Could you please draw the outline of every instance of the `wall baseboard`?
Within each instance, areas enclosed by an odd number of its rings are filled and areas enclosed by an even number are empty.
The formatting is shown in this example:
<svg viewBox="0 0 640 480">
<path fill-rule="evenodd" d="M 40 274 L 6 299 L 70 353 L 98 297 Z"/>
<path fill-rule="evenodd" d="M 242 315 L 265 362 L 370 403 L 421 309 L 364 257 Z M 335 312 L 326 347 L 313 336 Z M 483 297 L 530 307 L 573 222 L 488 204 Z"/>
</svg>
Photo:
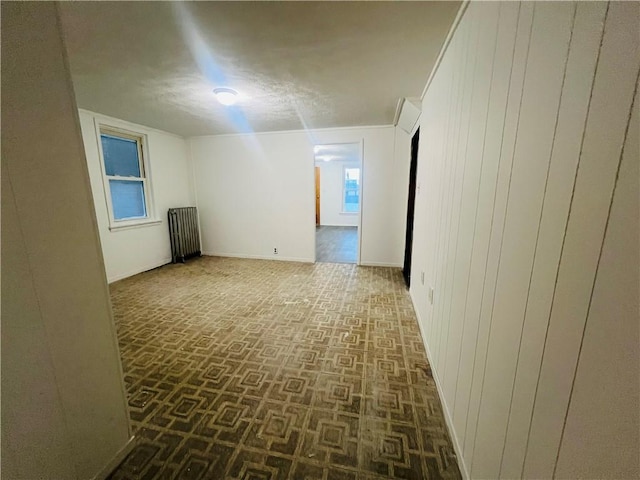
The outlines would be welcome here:
<svg viewBox="0 0 640 480">
<path fill-rule="evenodd" d="M 397 263 L 377 262 L 369 262 L 363 261 L 359 264 L 362 266 L 381 267 L 401 268 L 404 266 L 402 265 Z"/>
<path fill-rule="evenodd" d="M 203 251 L 201 255 L 210 256 L 235 258 L 258 259 L 265 260 L 284 261 L 308 263 L 315 263 L 315 260 L 309 258 L 289 257 L 277 255 L 266 256 L 262 255 L 241 254 L 220 252 Z M 402 268 L 402 264 L 382 262 L 363 262 L 359 266 L 385 267 L 396 268 Z"/>
<path fill-rule="evenodd" d="M 455 433 L 453 419 L 448 407 L 444 399 L 443 389 L 433 362 L 431 353 L 427 342 L 425 333 L 423 330 L 423 324 L 412 293 L 409 293 L 419 326 L 419 329 L 425 349 L 427 357 L 436 385 L 437 390 L 443 409 L 447 426 L 453 445 L 457 460 L 463 479 L 468 480 L 470 479 L 469 473 L 463 457 L 463 452 L 458 439 Z"/>
<path fill-rule="evenodd" d="M 310 263 L 314 263 L 314 260 L 309 258 L 289 257 L 277 255 L 273 255 L 269 256 L 261 255 L 239 254 L 203 251 L 202 255 L 208 256 L 223 257 L 235 258 L 258 259 L 263 260 L 284 261 L 295 262 Z"/>
<path fill-rule="evenodd" d="M 122 274 L 116 275 L 107 279 L 108 283 L 113 283 L 120 280 L 160 267 L 167 264 L 171 263 L 171 257 L 167 257 L 157 262 L 152 263 L 154 264 L 150 264 L 139 269 Z"/>
<path fill-rule="evenodd" d="M 104 467 L 93 477 L 93 480 L 105 480 L 125 459 L 137 444 L 137 439 L 135 435 L 130 437 L 128 441 Z"/>
<path fill-rule="evenodd" d="M 329 227 L 353 227 L 355 228 L 359 226 L 356 224 L 339 224 L 329 223 L 327 224 L 321 224 L 320 227 L 326 226 Z"/>
</svg>

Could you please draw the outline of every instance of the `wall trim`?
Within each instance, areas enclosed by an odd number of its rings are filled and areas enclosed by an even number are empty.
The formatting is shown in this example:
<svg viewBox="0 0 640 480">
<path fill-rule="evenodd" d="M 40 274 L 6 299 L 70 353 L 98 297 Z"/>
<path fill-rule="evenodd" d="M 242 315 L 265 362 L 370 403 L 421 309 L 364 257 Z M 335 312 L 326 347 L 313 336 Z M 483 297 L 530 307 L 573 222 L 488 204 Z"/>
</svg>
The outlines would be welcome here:
<svg viewBox="0 0 640 480">
<path fill-rule="evenodd" d="M 138 130 L 143 130 L 147 133 L 152 132 L 172 136 L 184 140 L 188 138 L 175 133 L 151 127 L 115 117 L 81 108 L 77 108 L 79 112 L 89 115 L 102 121 L 112 123 L 116 126 L 127 129 Z"/>
<path fill-rule="evenodd" d="M 114 224 L 108 227 L 111 232 L 116 232 L 147 227 L 153 226 L 157 226 L 163 224 L 163 220 L 156 218 L 146 219 L 137 223 L 131 223 L 119 225 L 115 224 L 116 221 L 114 219 Z"/>
<path fill-rule="evenodd" d="M 240 254 L 234 253 L 227 253 L 219 252 L 203 251 L 201 255 L 206 256 L 229 258 L 234 258 L 257 259 L 261 260 L 284 261 L 292 262 L 309 263 L 315 263 L 311 258 L 289 257 L 277 255 L 272 255 L 268 256 L 264 255 Z"/>
<path fill-rule="evenodd" d="M 464 0 L 460 7 L 452 25 L 443 44 L 423 90 L 420 99 L 423 100 L 430 85 L 439 67 L 451 41 L 463 17 L 465 12 L 471 1 L 472 0 Z"/>
<path fill-rule="evenodd" d="M 413 127 L 411 132 L 409 135 L 410 139 L 413 139 L 413 137 L 416 133 L 419 128 L 420 128 L 421 124 L 421 119 L 422 111 L 418 116 L 416 122 Z"/>
<path fill-rule="evenodd" d="M 78 112 L 86 114 L 104 121 L 114 122 L 123 128 L 138 130 L 142 129 L 146 132 L 153 132 L 168 135 L 188 141 L 192 139 L 226 137 L 269 135 L 316 132 L 353 130 L 356 129 L 376 129 L 393 128 L 394 124 L 372 125 L 362 125 L 338 127 L 328 127 L 318 128 L 285 130 L 245 133 L 232 133 L 216 134 L 194 135 L 185 136 L 164 130 L 163 130 L 126 120 L 82 108 L 78 108 Z"/>
<path fill-rule="evenodd" d="M 403 266 L 402 264 L 390 262 L 362 262 L 361 261 L 360 266 L 381 267 L 402 268 Z"/>
<path fill-rule="evenodd" d="M 367 129 L 377 129 L 394 128 L 394 125 L 390 124 L 386 124 L 384 125 L 369 125 L 357 126 L 335 127 L 317 128 L 305 129 L 287 130 L 263 132 L 245 133 L 210 134 L 206 135 L 199 135 L 187 137 L 187 140 L 212 138 L 229 137 L 255 136 L 270 135 L 291 134 L 295 133 L 306 134 L 310 132 L 346 131 L 348 130 Z M 348 143 L 355 143 L 353 142 L 345 142 Z"/>
<path fill-rule="evenodd" d="M 107 279 L 108 283 L 110 284 L 123 279 L 157 268 L 171 263 L 171 257 L 167 257 L 155 262 L 147 265 L 139 269 L 122 274 L 113 276 Z"/>
<path fill-rule="evenodd" d="M 447 427 L 454 449 L 463 479 L 469 480 L 470 476 L 465 463 L 462 449 L 454 429 L 452 416 L 444 399 L 443 388 L 438 376 L 435 365 L 432 361 L 432 356 L 423 329 L 423 325 L 419 311 L 416 307 L 416 303 L 412 291 L 408 291 L 411 299 L 413 308 L 417 319 L 420 333 L 427 357 L 436 385 L 438 395 L 442 405 Z"/>
<path fill-rule="evenodd" d="M 394 116 L 393 127 L 397 127 L 400 115 L 405 99 L 404 97 L 400 97 L 398 100 L 395 111 Z"/>
<path fill-rule="evenodd" d="M 326 226 L 329 227 L 351 227 L 355 228 L 359 226 L 358 225 L 346 224 L 326 223 L 328 224 L 321 224 L 320 227 Z M 357 215 L 357 213 L 347 212 L 340 212 L 339 215 Z"/>
<path fill-rule="evenodd" d="M 243 254 L 203 251 L 201 255 L 206 256 L 236 258 L 257 259 L 264 260 L 283 261 L 309 263 L 317 263 L 310 258 L 288 257 L 277 255 L 268 256 L 262 255 Z M 387 262 L 363 262 L 359 266 L 379 267 L 402 268 L 402 264 Z"/>
<path fill-rule="evenodd" d="M 93 477 L 93 480 L 105 480 L 125 459 L 137 444 L 138 444 L 137 437 L 134 435 L 129 438 L 127 442 L 106 465 Z"/>
</svg>

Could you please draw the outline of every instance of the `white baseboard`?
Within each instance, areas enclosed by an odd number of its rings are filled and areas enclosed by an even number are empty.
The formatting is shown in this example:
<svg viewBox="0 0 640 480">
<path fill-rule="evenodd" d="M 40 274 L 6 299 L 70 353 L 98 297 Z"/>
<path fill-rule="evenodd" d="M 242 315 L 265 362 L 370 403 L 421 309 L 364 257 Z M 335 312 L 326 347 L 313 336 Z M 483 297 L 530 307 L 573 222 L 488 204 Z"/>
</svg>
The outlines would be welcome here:
<svg viewBox="0 0 640 480">
<path fill-rule="evenodd" d="M 210 256 L 236 258 L 256 259 L 265 260 L 284 261 L 295 262 L 310 263 L 314 263 L 314 260 L 310 258 L 288 257 L 279 255 L 272 255 L 268 256 L 262 255 L 240 254 L 232 253 L 212 252 L 208 252 L 203 251 L 201 255 Z"/>
<path fill-rule="evenodd" d="M 107 278 L 108 283 L 112 283 L 137 274 L 154 269 L 167 264 L 171 263 L 171 257 L 167 257 L 161 260 L 129 272 L 122 274 L 120 274 Z"/>
<path fill-rule="evenodd" d="M 257 259 L 266 260 L 287 261 L 309 263 L 315 263 L 315 260 L 311 258 L 289 257 L 277 255 L 263 255 L 243 254 L 223 252 L 202 251 L 202 255 L 211 256 L 236 258 Z M 403 268 L 402 264 L 383 262 L 361 262 L 360 266 L 386 267 L 397 268 Z"/>
<path fill-rule="evenodd" d="M 93 480 L 105 480 L 124 460 L 127 456 L 133 449 L 136 445 L 137 441 L 135 436 L 131 436 L 127 442 L 106 465 L 93 477 Z"/>
<path fill-rule="evenodd" d="M 437 373 L 435 365 L 432 360 L 432 356 L 426 338 L 427 338 L 423 329 L 423 323 L 419 311 L 416 307 L 416 302 L 410 290 L 410 296 L 418 323 L 420 332 L 430 366 L 444 413 L 447 426 L 453 445 L 457 460 L 463 479 L 468 480 L 470 479 L 469 473 L 463 457 L 463 451 L 461 447 L 454 428 L 453 419 L 448 407 L 445 401 L 443 389 Z"/>
<path fill-rule="evenodd" d="M 321 224 L 320 227 L 324 226 L 333 227 L 358 227 L 358 225 L 356 223 L 355 225 L 351 224 Z"/>
<path fill-rule="evenodd" d="M 401 268 L 404 266 L 403 265 L 395 263 L 379 262 L 361 262 L 360 265 L 363 266 L 384 267 Z"/>
</svg>

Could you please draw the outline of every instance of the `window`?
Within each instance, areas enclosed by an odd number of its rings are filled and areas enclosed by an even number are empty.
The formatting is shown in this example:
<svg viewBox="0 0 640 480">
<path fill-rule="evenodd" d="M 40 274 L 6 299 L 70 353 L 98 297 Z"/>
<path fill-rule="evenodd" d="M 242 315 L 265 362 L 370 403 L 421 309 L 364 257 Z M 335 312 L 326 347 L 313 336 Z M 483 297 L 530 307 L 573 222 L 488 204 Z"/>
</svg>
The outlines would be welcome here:
<svg viewBox="0 0 640 480">
<path fill-rule="evenodd" d="M 360 168 L 348 167 L 344 167 L 344 184 L 343 193 L 344 191 L 343 200 L 343 212 L 348 213 L 355 213 L 359 212 L 360 206 Z"/>
<path fill-rule="evenodd" d="M 149 223 L 151 215 L 149 188 L 147 171 L 143 146 L 143 136 L 100 126 L 99 131 L 102 158 L 105 190 L 112 229 L 144 223 Z"/>
</svg>

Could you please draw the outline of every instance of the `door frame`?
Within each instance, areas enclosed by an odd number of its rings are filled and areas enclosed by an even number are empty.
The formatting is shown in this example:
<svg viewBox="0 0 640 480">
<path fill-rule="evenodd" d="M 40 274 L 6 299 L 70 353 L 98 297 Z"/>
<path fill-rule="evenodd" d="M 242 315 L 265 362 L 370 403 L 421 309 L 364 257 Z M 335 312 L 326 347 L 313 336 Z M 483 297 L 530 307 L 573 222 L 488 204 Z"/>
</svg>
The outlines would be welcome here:
<svg viewBox="0 0 640 480">
<path fill-rule="evenodd" d="M 321 207 L 320 209 L 321 196 L 320 192 L 321 188 L 321 171 L 319 166 L 315 165 L 314 161 L 314 181 L 315 203 L 315 211 L 316 227 L 320 225 L 321 217 Z"/>
<path fill-rule="evenodd" d="M 365 163 L 364 138 L 361 137 L 352 141 L 317 141 L 312 144 L 312 148 L 316 146 L 356 144 L 360 146 L 359 150 L 360 152 L 358 165 L 360 169 L 360 180 L 359 189 L 360 207 L 358 215 L 357 228 L 357 242 L 356 265 L 361 265 L 362 235 L 362 222 L 364 202 L 364 175 Z M 311 216 L 314 222 L 311 222 L 313 235 L 313 263 L 317 263 L 316 240 L 315 207 L 315 155 L 312 150 L 311 159 L 311 171 L 313 202 L 313 213 Z"/>
<path fill-rule="evenodd" d="M 411 281 L 411 268 L 413 252 L 413 235 L 415 215 L 415 205 L 417 185 L 417 177 L 419 149 L 420 128 L 418 124 L 418 128 L 412 133 L 410 143 L 410 161 L 408 193 L 407 209 L 405 229 L 405 244 L 403 264 L 403 269 L 402 271 L 406 286 L 410 289 Z"/>
</svg>

